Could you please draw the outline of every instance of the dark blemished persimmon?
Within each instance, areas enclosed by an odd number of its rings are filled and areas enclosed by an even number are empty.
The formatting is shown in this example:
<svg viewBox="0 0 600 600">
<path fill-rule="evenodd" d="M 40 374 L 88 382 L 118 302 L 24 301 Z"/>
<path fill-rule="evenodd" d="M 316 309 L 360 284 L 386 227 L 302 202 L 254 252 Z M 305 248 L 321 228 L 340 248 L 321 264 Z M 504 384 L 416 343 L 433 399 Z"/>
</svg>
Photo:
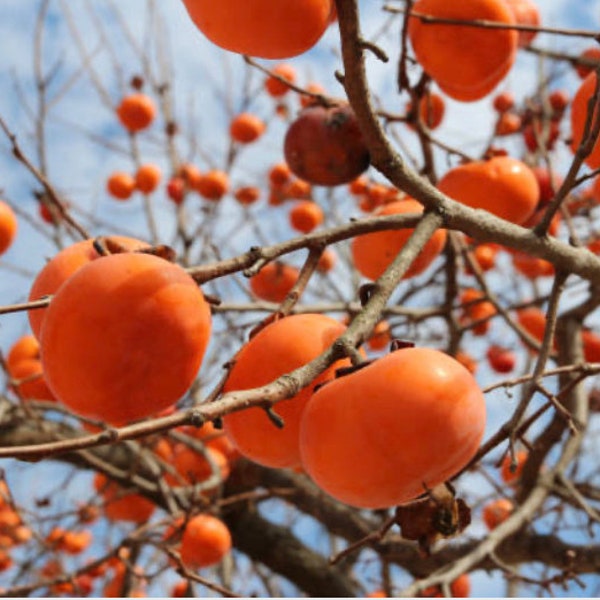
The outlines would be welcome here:
<svg viewBox="0 0 600 600">
<path fill-rule="evenodd" d="M 593 71 L 584 79 L 574 96 L 571 105 L 571 129 L 572 133 L 571 146 L 572 151 L 575 152 L 581 143 L 585 132 L 585 127 L 588 110 L 588 105 L 595 91 L 597 79 L 596 72 Z M 590 153 L 584 160 L 587 165 L 592 169 L 597 169 L 600 165 L 600 137 L 596 141 Z M 597 119 L 599 110 L 597 104 L 594 106 L 594 118 Z"/>
<path fill-rule="evenodd" d="M 194 24 L 211 42 L 229 51 L 269 59 L 280 59 L 289 58 L 303 53 L 316 44 L 329 25 L 332 11 L 332 0 L 326 0 L 254 0 L 250 2 L 246 0 L 182 0 Z"/>
<path fill-rule="evenodd" d="M 284 140 L 284 156 L 292 172 L 298 177 L 315 185 L 332 186 L 349 183 L 367 169 L 370 163 L 370 155 L 354 112 L 348 104 L 338 106 L 327 107 L 316 105 L 303 109 L 287 130 Z"/>
<path fill-rule="evenodd" d="M 17 233 L 18 223 L 16 216 L 12 208 L 4 201 L 0 200 L 0 255 L 6 252 L 12 244 Z"/>
<path fill-rule="evenodd" d="M 497 216 L 517 224 L 522 224 L 533 214 L 539 201 L 540 193 L 538 182 L 531 169 L 523 162 L 508 156 L 498 156 L 485 161 L 475 161 L 457 166 L 447 172 L 438 183 L 438 189 L 455 200 L 470 207 L 486 210 Z"/>
<path fill-rule="evenodd" d="M 300 428 L 300 449 L 303 468 L 319 487 L 336 499 L 355 507 L 379 509 L 392 507 L 409 501 L 448 479 L 462 469 L 477 451 L 485 429 L 486 413 L 484 397 L 473 375 L 459 362 L 443 352 L 428 348 L 404 348 L 391 353 L 352 373 L 338 378 L 319 388 L 312 396 L 303 412 Z"/>
<path fill-rule="evenodd" d="M 89 262 L 96 259 L 100 256 L 96 250 L 92 239 L 87 239 L 70 245 L 59 252 L 40 270 L 33 283 L 29 295 L 29 301 L 35 301 L 45 296 L 54 294 L 66 280 L 80 268 Z M 137 239 L 123 236 L 108 236 L 111 241 L 127 250 L 137 250 L 150 247 L 147 243 Z M 43 320 L 46 313 L 46 308 L 28 310 L 28 315 L 30 326 L 35 337 L 39 339 Z"/>
<path fill-rule="evenodd" d="M 202 568 L 217 564 L 224 558 L 231 549 L 232 543 L 231 535 L 226 525 L 219 518 L 206 514 L 200 514 L 190 519 L 185 526 L 181 542 L 181 559 L 186 566 L 192 568 Z"/>
<path fill-rule="evenodd" d="M 234 365 L 224 386 L 224 392 L 250 389 L 264 385 L 287 373 L 306 364 L 327 349 L 345 330 L 345 326 L 333 318 L 319 314 L 298 314 L 274 321 L 261 330 L 244 345 L 235 358 Z M 265 466 L 276 467 L 293 467 L 299 465 L 300 459 L 298 440 L 300 418 L 314 387 L 322 382 L 332 378 L 335 369 L 349 362 L 345 360 L 337 362 L 292 398 L 278 403 L 274 407 L 274 411 L 284 419 L 284 428 L 277 428 L 263 409 L 255 407 L 226 415 L 223 420 L 226 433 L 242 455 Z"/>
<path fill-rule="evenodd" d="M 495 29 L 436 23 L 424 23 L 417 17 L 412 17 L 409 22 L 409 37 L 417 59 L 423 68 L 436 82 L 443 92 L 455 100 L 467 102 L 478 100 L 489 94 L 507 74 L 515 61 L 518 41 L 517 31 L 507 29 Z M 449 2 L 445 0 L 418 0 L 412 7 L 413 12 L 440 18 L 462 20 L 485 20 L 508 24 L 515 23 L 514 15 L 504 0 L 471 0 L 467 2 Z"/>
<path fill-rule="evenodd" d="M 120 425 L 152 415 L 173 405 L 183 396 L 197 375 L 211 333 L 211 315 L 209 306 L 197 284 L 180 266 L 149 254 L 129 252 L 100 257 L 82 267 L 61 286 L 48 307 L 41 332 L 41 352 L 45 375 L 51 389 L 60 401 L 77 414 L 100 419 L 111 424 Z"/>
<path fill-rule="evenodd" d="M 279 303 L 283 301 L 291 290 L 298 279 L 299 271 L 295 266 L 286 264 L 279 261 L 275 261 L 264 265 L 257 274 L 251 277 L 249 281 L 252 292 L 259 298 L 266 301 Z"/>
<path fill-rule="evenodd" d="M 380 276 L 393 260 L 406 243 L 414 229 L 410 228 L 377 232 L 361 235 L 354 238 L 351 248 L 354 263 L 357 269 L 364 277 L 374 280 Z M 447 231 L 439 228 L 427 242 L 405 274 L 403 278 L 409 278 L 423 272 L 441 252 L 446 242 Z M 385 204 L 374 211 L 373 216 L 384 216 L 396 214 L 423 213 L 423 206 L 412 198 Z"/>
</svg>

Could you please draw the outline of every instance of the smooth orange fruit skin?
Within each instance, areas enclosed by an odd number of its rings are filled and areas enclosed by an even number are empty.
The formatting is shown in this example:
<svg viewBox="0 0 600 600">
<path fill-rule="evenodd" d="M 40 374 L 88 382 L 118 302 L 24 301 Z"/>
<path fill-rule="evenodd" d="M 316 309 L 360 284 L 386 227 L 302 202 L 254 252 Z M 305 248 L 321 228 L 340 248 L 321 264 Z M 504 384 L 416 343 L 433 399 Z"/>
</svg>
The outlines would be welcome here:
<svg viewBox="0 0 600 600">
<path fill-rule="evenodd" d="M 198 28 L 211 42 L 229 51 L 270 59 L 278 59 L 289 58 L 303 53 L 315 45 L 327 28 L 332 10 L 332 0 L 255 0 L 225 0 L 218 2 L 211 0 L 182 0 L 191 18 Z"/>
<path fill-rule="evenodd" d="M 414 17 L 409 20 L 409 37 L 418 62 L 447 95 L 459 101 L 473 101 L 481 99 L 493 90 L 509 71 L 516 58 L 518 34 L 513 30 L 490 29 L 446 24 L 427 24 Z M 514 16 L 504 0 L 471 0 L 467 2 L 449 2 L 445 0 L 418 0 L 413 6 L 413 12 L 441 18 L 464 20 L 475 20 L 482 19 L 509 24 L 515 23 Z"/>
<path fill-rule="evenodd" d="M 324 213 L 321 207 L 313 201 L 307 200 L 301 200 L 292 207 L 289 214 L 290 226 L 297 231 L 304 233 L 308 233 L 312 231 L 324 221 Z"/>
<path fill-rule="evenodd" d="M 39 359 L 40 349 L 38 339 L 32 335 L 24 335 L 19 338 L 10 348 L 6 356 L 6 364 L 9 374 L 17 363 L 24 359 Z"/>
<path fill-rule="evenodd" d="M 438 189 L 455 200 L 470 207 L 486 210 L 499 217 L 517 224 L 523 224 L 534 212 L 539 200 L 540 192 L 537 180 L 531 169 L 523 162 L 508 156 L 498 156 L 485 161 L 476 161 L 457 166 L 446 173 L 438 183 Z"/>
<path fill-rule="evenodd" d="M 224 392 L 250 389 L 267 384 L 280 376 L 304 365 L 326 350 L 345 330 L 345 326 L 329 316 L 317 314 L 297 314 L 272 322 L 250 339 L 235 358 L 235 363 L 224 386 Z M 294 467 L 300 464 L 300 453 L 298 445 L 300 418 L 314 388 L 317 384 L 333 377 L 334 370 L 348 361 L 338 361 L 294 397 L 276 404 L 273 409 L 286 421 L 282 429 L 275 427 L 262 408 L 251 408 L 226 415 L 223 420 L 225 432 L 243 456 L 263 465 L 271 467 Z"/>
<path fill-rule="evenodd" d="M 181 267 L 155 256 L 139 253 L 120 253 L 99 258 L 82 267 L 59 289 L 47 310 L 41 334 L 42 361 L 48 384 L 59 400 L 78 414 L 103 420 L 112 424 L 119 425 L 152 415 L 176 403 L 195 379 L 210 337 L 211 325 L 210 309 L 196 283 Z"/>
<path fill-rule="evenodd" d="M 513 472 L 511 469 L 512 460 L 510 454 L 507 454 L 504 458 L 501 464 L 500 472 L 502 480 L 506 483 L 511 484 L 517 483 L 520 478 L 524 465 L 528 457 L 528 452 L 524 450 L 520 450 L 515 453 L 516 468 Z"/>
<path fill-rule="evenodd" d="M 23 380 L 23 382 L 15 386 L 17 393 L 22 400 L 43 400 L 55 402 L 56 398 L 48 386 L 45 378 L 42 364 L 39 359 L 31 358 L 26 358 L 21 360 L 12 366 L 10 373 L 11 378 L 18 380 Z"/>
<path fill-rule="evenodd" d="M 516 23 L 522 25 L 540 26 L 541 20 L 539 9 L 536 3 L 531 0 L 505 0 L 509 7 L 513 13 Z M 523 47 L 528 46 L 537 35 L 537 31 L 518 31 L 518 46 Z"/>
<path fill-rule="evenodd" d="M 512 501 L 506 498 L 499 498 L 488 503 L 483 507 L 482 516 L 484 522 L 486 526 L 490 531 L 494 529 L 511 515 L 514 510 L 514 505 Z"/>
<path fill-rule="evenodd" d="M 413 231 L 411 228 L 405 229 L 383 231 L 357 236 L 352 241 L 351 250 L 355 266 L 360 273 L 368 279 L 375 280 L 382 274 L 406 243 Z M 446 230 L 438 229 L 428 241 L 404 275 L 405 279 L 419 274 L 425 270 L 441 252 L 445 244 L 447 236 Z M 423 213 L 423 206 L 415 200 L 408 199 L 394 202 L 383 205 L 373 212 L 373 216 L 383 216 L 396 214 Z"/>
<path fill-rule="evenodd" d="M 149 127 L 156 117 L 156 107 L 152 99 L 148 96 L 142 93 L 135 93 L 127 96 L 122 99 L 116 110 L 117 116 L 122 125 L 130 132 L 137 132 Z"/>
<path fill-rule="evenodd" d="M 70 245 L 59 252 L 40 270 L 33 283 L 28 297 L 29 301 L 37 300 L 44 296 L 55 294 L 65 281 L 80 268 L 89 262 L 96 259 L 100 256 L 94 248 L 92 239 L 88 239 Z M 32 331 L 36 338 L 40 338 L 41 327 L 46 313 L 46 308 L 28 310 L 28 318 Z M 111 240 L 129 250 L 135 250 L 150 247 L 147 243 L 137 239 L 123 236 L 109 236 Z"/>
<path fill-rule="evenodd" d="M 251 291 L 259 298 L 267 301 L 280 303 L 284 301 L 298 279 L 299 271 L 295 266 L 276 261 L 267 264 L 255 275 L 251 277 L 249 282 Z"/>
<path fill-rule="evenodd" d="M 585 129 L 585 125 L 587 116 L 587 106 L 589 101 L 593 95 L 596 87 L 597 76 L 595 72 L 591 72 L 582 82 L 574 96 L 571 107 L 571 125 L 572 135 L 571 148 L 574 153 L 581 143 Z M 583 161 L 592 169 L 597 169 L 600 165 L 600 140 L 596 140 L 591 152 Z M 594 119 L 598 119 L 598 107 L 594 107 Z"/>
<path fill-rule="evenodd" d="M 139 166 L 134 176 L 136 189 L 145 194 L 153 192 L 159 185 L 162 175 L 161 169 L 156 165 L 151 163 L 147 163 Z"/>
<path fill-rule="evenodd" d="M 107 480 L 106 476 L 100 473 L 96 473 L 94 479 L 93 484 L 96 491 L 100 493 L 106 503 L 104 506 L 104 513 L 109 520 L 118 521 L 126 521 L 138 523 L 144 523 L 150 518 L 155 509 L 155 505 L 148 499 L 138 494 L 133 493 L 118 485 L 116 482 Z"/>
<path fill-rule="evenodd" d="M 220 562 L 228 553 L 231 549 L 232 544 L 231 535 L 226 525 L 218 518 L 205 514 L 200 514 L 190 519 L 185 527 L 181 542 L 181 558 L 185 565 L 192 568 L 199 568 L 211 566 Z"/>
<path fill-rule="evenodd" d="M 300 449 L 303 468 L 319 487 L 336 499 L 355 507 L 376 509 L 392 507 L 413 499 L 425 492 L 425 485 L 431 488 L 445 481 L 465 466 L 477 451 L 484 432 L 486 413 L 484 397 L 474 378 L 465 367 L 447 354 L 429 348 L 406 348 L 391 353 L 355 372 L 328 383 L 317 390 L 309 401 L 303 414 L 300 429 Z"/>
<path fill-rule="evenodd" d="M 12 208 L 4 201 L 0 200 L 0 255 L 6 252 L 12 244 L 16 235 L 18 227 L 18 223 L 17 218 Z"/>
</svg>

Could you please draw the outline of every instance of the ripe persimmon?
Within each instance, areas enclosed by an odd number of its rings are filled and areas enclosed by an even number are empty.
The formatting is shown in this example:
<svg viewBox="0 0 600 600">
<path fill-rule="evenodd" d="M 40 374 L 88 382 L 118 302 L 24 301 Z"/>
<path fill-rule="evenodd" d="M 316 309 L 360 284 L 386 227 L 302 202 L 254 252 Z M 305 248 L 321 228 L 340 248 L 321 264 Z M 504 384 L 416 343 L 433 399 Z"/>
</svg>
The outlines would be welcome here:
<svg viewBox="0 0 600 600">
<path fill-rule="evenodd" d="M 280 303 L 284 300 L 298 279 L 299 271 L 295 266 L 284 263 L 280 261 L 274 261 L 263 266 L 259 272 L 251 277 L 249 281 L 252 292 L 259 298 L 267 301 Z"/>
<path fill-rule="evenodd" d="M 58 252 L 38 273 L 31 287 L 28 300 L 35 301 L 45 296 L 54 294 L 67 279 L 80 268 L 89 262 L 96 259 L 100 256 L 96 250 L 92 239 L 87 239 L 70 245 Z M 28 310 L 28 318 L 33 333 L 36 338 L 40 338 L 42 323 L 46 313 L 46 308 Z M 147 243 L 137 239 L 123 236 L 109 236 L 110 240 L 127 250 L 136 250 L 149 247 Z"/>
<path fill-rule="evenodd" d="M 17 218 L 13 210 L 7 202 L 0 200 L 0 255 L 6 252 L 13 242 L 17 232 L 18 224 Z"/>
<path fill-rule="evenodd" d="M 270 185 L 275 187 L 280 188 L 290 181 L 292 175 L 289 166 L 284 162 L 274 164 L 269 170 L 268 177 Z"/>
<path fill-rule="evenodd" d="M 82 267 L 60 287 L 47 310 L 41 334 L 42 361 L 48 384 L 59 400 L 78 414 L 101 419 L 112 424 L 119 425 L 151 415 L 173 405 L 187 390 L 196 376 L 210 337 L 211 325 L 210 309 L 197 284 L 180 266 L 150 254 L 127 252 L 101 257 Z"/>
<path fill-rule="evenodd" d="M 506 454 L 501 464 L 500 471 L 501 477 L 504 482 L 513 485 L 518 482 L 522 472 L 525 463 L 528 457 L 528 452 L 525 450 L 519 450 L 515 452 L 514 461 L 514 466 L 513 464 L 513 460 L 510 454 Z"/>
<path fill-rule="evenodd" d="M 118 117 L 123 126 L 130 132 L 136 132 L 146 128 L 154 121 L 156 114 L 156 108 L 153 100 L 145 94 L 141 93 L 133 93 L 123 98 L 117 108 L 116 111 Z"/>
<path fill-rule="evenodd" d="M 268 59 L 281 59 L 293 57 L 308 50 L 317 43 L 329 24 L 332 8 L 332 0 L 286 0 L 285 4 L 277 0 L 255 0 L 251 3 L 246 0 L 225 0 L 218 2 L 211 0 L 183 0 L 191 19 L 200 31 L 214 44 L 230 51 Z"/>
<path fill-rule="evenodd" d="M 202 568 L 217 564 L 226 556 L 231 549 L 232 544 L 231 535 L 226 525 L 219 518 L 206 514 L 199 514 L 189 520 L 185 526 L 182 537 L 180 550 L 183 563 L 189 568 Z"/>
<path fill-rule="evenodd" d="M 46 380 L 43 367 L 41 360 L 33 358 L 27 358 L 19 361 L 11 367 L 10 374 L 14 388 L 19 397 L 23 400 L 44 400 L 52 402 L 56 402 L 56 397 L 49 387 Z"/>
<path fill-rule="evenodd" d="M 266 127 L 265 122 L 257 116 L 250 113 L 245 112 L 237 115 L 233 118 L 230 124 L 230 135 L 232 139 L 240 143 L 245 144 L 256 141 L 264 132 Z"/>
<path fill-rule="evenodd" d="M 136 189 L 145 194 L 148 194 L 154 191 L 159 185 L 162 175 L 161 169 L 156 164 L 150 163 L 145 163 L 147 164 L 140 165 L 134 176 L 135 184 Z"/>
<path fill-rule="evenodd" d="M 234 193 L 235 199 L 241 204 L 246 206 L 253 204 L 259 200 L 261 195 L 261 191 L 259 187 L 253 186 L 243 186 L 237 188 Z"/>
<path fill-rule="evenodd" d="M 592 46 L 585 49 L 580 53 L 579 58 L 592 63 L 600 64 L 600 48 L 597 46 Z M 582 62 L 579 63 L 575 63 L 575 70 L 580 79 L 585 79 L 589 74 L 595 70 L 594 66 L 591 64 L 585 64 Z"/>
<path fill-rule="evenodd" d="M 304 365 L 326 350 L 346 328 L 338 321 L 325 315 L 305 313 L 290 316 L 274 321 L 255 334 L 238 352 L 224 387 L 225 392 L 250 389 L 267 384 L 280 376 Z M 292 398 L 278 403 L 274 408 L 275 412 L 282 417 L 285 426 L 277 428 L 262 408 L 255 407 L 225 415 L 223 420 L 226 433 L 242 455 L 265 466 L 276 467 L 291 467 L 299 465 L 300 457 L 298 439 L 301 416 L 315 386 L 333 377 L 334 369 L 348 362 L 343 360 L 330 367 L 315 380 Z"/>
<path fill-rule="evenodd" d="M 460 297 L 460 301 L 463 307 L 461 319 L 465 324 L 470 326 L 474 335 L 485 335 L 489 329 L 491 323 L 491 319 L 497 312 L 495 306 L 489 301 L 485 299 L 485 293 L 481 290 L 473 288 L 467 288 L 462 293 Z"/>
<path fill-rule="evenodd" d="M 286 94 L 290 88 L 282 79 L 293 84 L 295 82 L 297 77 L 295 68 L 291 65 L 287 63 L 282 63 L 275 66 L 271 71 L 272 75 L 268 76 L 265 80 L 264 85 L 265 89 L 270 96 L 275 97 L 280 97 Z"/>
<path fill-rule="evenodd" d="M 496 344 L 492 344 L 486 351 L 486 356 L 492 369 L 498 373 L 506 373 L 510 372 L 514 369 L 516 362 L 516 355 L 512 350 Z"/>
<path fill-rule="evenodd" d="M 147 521 L 155 510 L 155 505 L 148 499 L 121 486 L 117 483 L 109 480 L 106 476 L 98 472 L 94 477 L 93 483 L 95 491 L 101 494 L 105 502 L 104 509 L 105 516 L 109 519 L 115 521 L 129 521 L 137 523 L 143 523 Z"/>
<path fill-rule="evenodd" d="M 415 16 L 410 18 L 408 31 L 410 40 L 418 62 L 449 97 L 465 102 L 479 100 L 492 91 L 507 74 L 516 58 L 518 36 L 516 31 L 508 29 L 491 29 L 452 24 L 426 23 Z M 515 22 L 513 14 L 504 0 L 472 0 L 468 2 L 448 2 L 444 0 L 418 0 L 412 7 L 413 12 L 439 18 L 463 20 L 487 20 L 511 25 Z"/>
<path fill-rule="evenodd" d="M 320 84 L 316 82 L 310 82 L 304 87 L 305 93 L 301 94 L 299 98 L 300 102 L 300 106 L 303 108 L 314 105 L 318 102 L 317 96 L 314 95 L 320 95 L 324 96 L 326 92 L 325 88 Z"/>
<path fill-rule="evenodd" d="M 366 341 L 368 348 L 373 351 L 380 351 L 389 347 L 391 340 L 391 334 L 389 321 L 381 320 L 375 326 L 370 336 Z"/>
<path fill-rule="evenodd" d="M 221 481 L 225 481 L 229 475 L 230 471 L 229 461 L 223 452 L 214 447 L 205 447 L 205 454 L 197 451 L 183 443 L 179 442 L 173 445 L 172 450 L 171 464 L 172 464 L 183 480 L 191 484 L 201 482 L 210 477 L 213 473 L 213 464 Z M 174 482 L 176 479 L 167 474 L 167 482 Z"/>
<path fill-rule="evenodd" d="M 130 198 L 136 187 L 136 181 L 134 177 L 128 173 L 121 171 L 116 171 L 109 176 L 106 183 L 106 187 L 109 194 L 117 200 L 126 200 Z"/>
<path fill-rule="evenodd" d="M 308 200 L 301 200 L 290 209 L 289 216 L 291 227 L 297 231 L 304 233 L 308 233 L 312 231 L 324 221 L 324 213 L 322 209 L 316 202 Z"/>
<path fill-rule="evenodd" d="M 332 270 L 336 264 L 337 258 L 336 254 L 330 249 L 325 249 L 321 255 L 316 266 L 316 270 L 322 273 L 326 273 Z"/>
<path fill-rule="evenodd" d="M 284 155 L 287 163 L 294 174 L 304 180 L 316 185 L 333 186 L 350 182 L 367 169 L 370 163 L 370 155 L 354 112 L 348 104 L 328 107 L 317 105 L 303 109 L 287 130 L 284 140 Z"/>
<path fill-rule="evenodd" d="M 6 365 L 9 372 L 10 373 L 15 365 L 23 359 L 39 359 L 40 353 L 40 348 L 38 339 L 33 335 L 28 334 L 20 337 L 10 348 L 6 356 Z"/>
<path fill-rule="evenodd" d="M 571 130 L 572 134 L 571 143 L 571 148 L 574 153 L 581 143 L 585 131 L 585 127 L 588 110 L 588 105 L 595 91 L 597 79 L 596 71 L 592 71 L 581 83 L 573 98 L 571 106 Z M 584 160 L 587 165 L 592 169 L 600 168 L 600 139 L 597 139 L 590 153 Z M 594 118 L 598 119 L 598 106 L 594 104 Z"/>
<path fill-rule="evenodd" d="M 539 9 L 536 3 L 531 0 L 505 0 L 513 14 L 515 20 L 518 25 L 540 27 L 541 19 Z M 528 46 L 537 35 L 537 31 L 530 31 L 520 30 L 518 33 L 518 46 L 523 47 Z"/>
<path fill-rule="evenodd" d="M 214 169 L 202 174 L 196 182 L 194 189 L 202 196 L 206 199 L 213 201 L 218 201 L 226 194 L 229 188 L 229 178 L 226 172 L 216 169 Z"/>
<path fill-rule="evenodd" d="M 532 307 L 522 308 L 516 311 L 516 316 L 518 324 L 534 338 L 540 342 L 543 340 L 547 322 L 546 315 L 542 310 L 537 307 L 533 306 Z"/>
<path fill-rule="evenodd" d="M 404 348 L 391 353 L 350 374 L 342 376 L 320 387 L 312 396 L 303 413 L 300 426 L 300 450 L 303 468 L 319 487 L 335 498 L 350 505 L 365 508 L 389 508 L 413 499 L 446 480 L 463 468 L 477 451 L 484 432 L 486 416 L 484 397 L 473 375 L 455 359 L 440 351 L 428 348 Z"/>
<path fill-rule="evenodd" d="M 357 269 L 364 277 L 375 280 L 382 274 L 405 244 L 414 229 L 403 229 L 382 231 L 356 236 L 352 242 L 351 249 L 354 262 Z M 440 253 L 445 245 L 447 234 L 446 229 L 438 229 L 427 242 L 405 274 L 403 278 L 409 278 L 424 271 Z M 374 211 L 373 216 L 383 216 L 397 214 L 423 213 L 423 206 L 415 200 L 407 199 L 385 204 Z"/>
<path fill-rule="evenodd" d="M 483 520 L 486 526 L 490 531 L 494 529 L 511 515 L 514 510 L 514 505 L 512 501 L 506 498 L 498 498 L 500 499 L 493 500 L 483 506 L 482 515 Z"/>
<path fill-rule="evenodd" d="M 426 127 L 432 130 L 437 128 L 442 122 L 445 112 L 445 102 L 443 98 L 440 94 L 430 92 L 425 94 L 420 98 L 418 106 L 419 119 Z M 411 111 L 411 102 L 407 106 L 407 112 Z"/>
<path fill-rule="evenodd" d="M 497 216 L 517 224 L 525 222 L 534 212 L 539 200 L 540 192 L 537 180 L 531 169 L 520 160 L 507 156 L 499 156 L 483 161 L 475 161 L 457 166 L 448 171 L 438 183 L 438 189 L 457 201 L 470 207 L 486 210 Z"/>
</svg>

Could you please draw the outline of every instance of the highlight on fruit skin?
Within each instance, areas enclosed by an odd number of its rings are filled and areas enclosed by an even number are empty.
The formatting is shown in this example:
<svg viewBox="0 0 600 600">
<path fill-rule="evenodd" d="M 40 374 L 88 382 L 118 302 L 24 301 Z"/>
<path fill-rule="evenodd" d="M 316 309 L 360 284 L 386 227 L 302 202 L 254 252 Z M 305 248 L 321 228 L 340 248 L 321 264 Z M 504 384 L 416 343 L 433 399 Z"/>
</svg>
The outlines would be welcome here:
<svg viewBox="0 0 600 600">
<path fill-rule="evenodd" d="M 366 366 L 323 385 L 313 394 L 303 413 L 300 425 L 300 451 L 303 469 L 323 491 L 340 501 L 355 507 L 376 509 L 389 508 L 412 500 L 458 473 L 475 455 L 484 433 L 486 418 L 485 399 L 474 377 L 463 365 L 447 354 L 430 348 L 403 348 L 376 360 Z"/>
<path fill-rule="evenodd" d="M 41 351 L 43 368 L 49 387 L 59 400 L 77 414 L 98 419 L 114 425 L 120 425 L 152 415 L 174 405 L 186 392 L 196 377 L 209 341 L 211 329 L 210 308 L 197 284 L 180 266 L 146 253 L 125 252 L 101 257 L 80 268 L 59 288 L 46 312 L 41 330 Z"/>
</svg>

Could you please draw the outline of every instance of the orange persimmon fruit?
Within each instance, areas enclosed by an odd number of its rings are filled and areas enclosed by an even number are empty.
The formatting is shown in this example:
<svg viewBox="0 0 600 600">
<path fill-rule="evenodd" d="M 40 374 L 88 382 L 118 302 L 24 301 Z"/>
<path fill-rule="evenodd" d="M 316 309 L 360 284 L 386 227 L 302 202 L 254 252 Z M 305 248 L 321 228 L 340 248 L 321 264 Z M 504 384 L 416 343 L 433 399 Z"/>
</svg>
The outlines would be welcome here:
<svg viewBox="0 0 600 600">
<path fill-rule="evenodd" d="M 408 34 L 417 59 L 423 68 L 436 82 L 443 92 L 455 100 L 467 102 L 479 100 L 492 91 L 506 75 L 515 61 L 518 41 L 517 31 L 507 29 L 491 29 L 462 25 L 424 22 L 416 15 L 409 20 Z M 486 20 L 510 25 L 515 23 L 514 15 L 504 0 L 471 0 L 467 2 L 449 2 L 445 0 L 418 0 L 412 7 L 413 12 L 438 18 L 464 20 Z"/>
<path fill-rule="evenodd" d="M 44 372 L 50 388 L 61 402 L 80 415 L 100 419 L 117 426 L 148 416 L 174 405 L 187 390 L 196 376 L 209 340 L 211 328 L 210 308 L 197 284 L 180 266 L 156 256 L 144 253 L 126 252 L 101 257 L 82 267 L 60 287 L 47 310 L 41 333 L 41 353 Z"/>
<path fill-rule="evenodd" d="M 153 100 L 145 94 L 141 93 L 134 93 L 124 97 L 121 101 L 116 110 L 118 118 L 122 125 L 130 132 L 138 132 L 148 127 L 154 121 L 156 114 L 156 108 Z"/>
<path fill-rule="evenodd" d="M 305 313 L 290 316 L 274 321 L 255 334 L 239 351 L 224 386 L 224 392 L 250 389 L 267 384 L 280 376 L 304 365 L 326 350 L 346 328 L 340 322 L 326 315 Z M 335 368 L 348 364 L 348 360 L 338 361 L 292 398 L 275 404 L 274 411 L 285 421 L 282 428 L 276 427 L 263 408 L 255 407 L 225 415 L 223 420 L 225 432 L 242 455 L 265 466 L 276 467 L 292 467 L 300 465 L 300 455 L 298 442 L 300 419 L 315 386 L 333 377 Z"/>
<path fill-rule="evenodd" d="M 266 301 L 279 303 L 283 301 L 291 290 L 298 279 L 299 271 L 295 266 L 284 263 L 280 261 L 274 261 L 263 266 L 259 272 L 251 277 L 249 281 L 251 291 L 259 298 Z"/>
<path fill-rule="evenodd" d="M 535 212 L 540 196 L 539 184 L 531 168 L 520 160 L 507 156 L 497 156 L 485 161 L 475 161 L 457 166 L 448 171 L 438 183 L 438 189 L 455 200 L 472 208 L 482 209 L 516 224 L 522 224 Z"/>
<path fill-rule="evenodd" d="M 15 238 L 17 232 L 18 224 L 17 218 L 13 210 L 8 203 L 0 199 L 0 255 L 6 252 L 12 244 Z"/>
<path fill-rule="evenodd" d="M 231 551 L 232 543 L 230 531 L 223 521 L 211 515 L 205 514 L 199 514 L 192 518 L 186 523 L 181 540 L 180 552 L 183 563 L 189 568 L 202 568 L 217 564 Z"/>
<path fill-rule="evenodd" d="M 379 509 L 392 507 L 410 501 L 431 488 L 445 481 L 465 466 L 477 451 L 485 429 L 486 413 L 484 397 L 473 375 L 455 359 L 440 351 L 429 348 L 402 348 L 376 360 L 364 367 L 321 386 L 308 401 L 300 422 L 300 451 L 303 468 L 319 487 L 333 497 L 355 507 Z"/>
<path fill-rule="evenodd" d="M 89 262 L 100 257 L 94 246 L 94 239 L 87 239 L 67 246 L 50 259 L 37 275 L 30 290 L 28 301 L 34 301 L 57 292 L 64 282 L 80 268 Z M 150 247 L 147 243 L 134 238 L 122 236 L 108 236 L 109 240 L 129 251 L 137 250 Z M 29 322 L 33 333 L 36 338 L 40 338 L 42 324 L 46 313 L 47 308 L 29 309 L 28 315 Z"/>
<path fill-rule="evenodd" d="M 412 233 L 412 228 L 382 231 L 356 236 L 352 242 L 351 249 L 354 263 L 358 271 L 365 277 L 372 280 L 376 279 L 382 274 L 405 244 Z M 426 243 L 405 274 L 403 278 L 409 278 L 423 272 L 441 252 L 446 242 L 447 233 L 445 229 L 438 229 Z M 415 200 L 407 199 L 384 204 L 375 211 L 372 216 L 383 216 L 397 214 L 423 213 L 423 206 Z"/>
<path fill-rule="evenodd" d="M 332 0 L 287 0 L 283 3 L 279 0 L 224 0 L 217 2 L 213 0 L 182 0 L 190 16 L 198 29 L 213 43 L 229 51 L 269 59 L 280 59 L 289 58 L 303 53 L 315 45 L 328 27 L 332 9 Z"/>
</svg>

